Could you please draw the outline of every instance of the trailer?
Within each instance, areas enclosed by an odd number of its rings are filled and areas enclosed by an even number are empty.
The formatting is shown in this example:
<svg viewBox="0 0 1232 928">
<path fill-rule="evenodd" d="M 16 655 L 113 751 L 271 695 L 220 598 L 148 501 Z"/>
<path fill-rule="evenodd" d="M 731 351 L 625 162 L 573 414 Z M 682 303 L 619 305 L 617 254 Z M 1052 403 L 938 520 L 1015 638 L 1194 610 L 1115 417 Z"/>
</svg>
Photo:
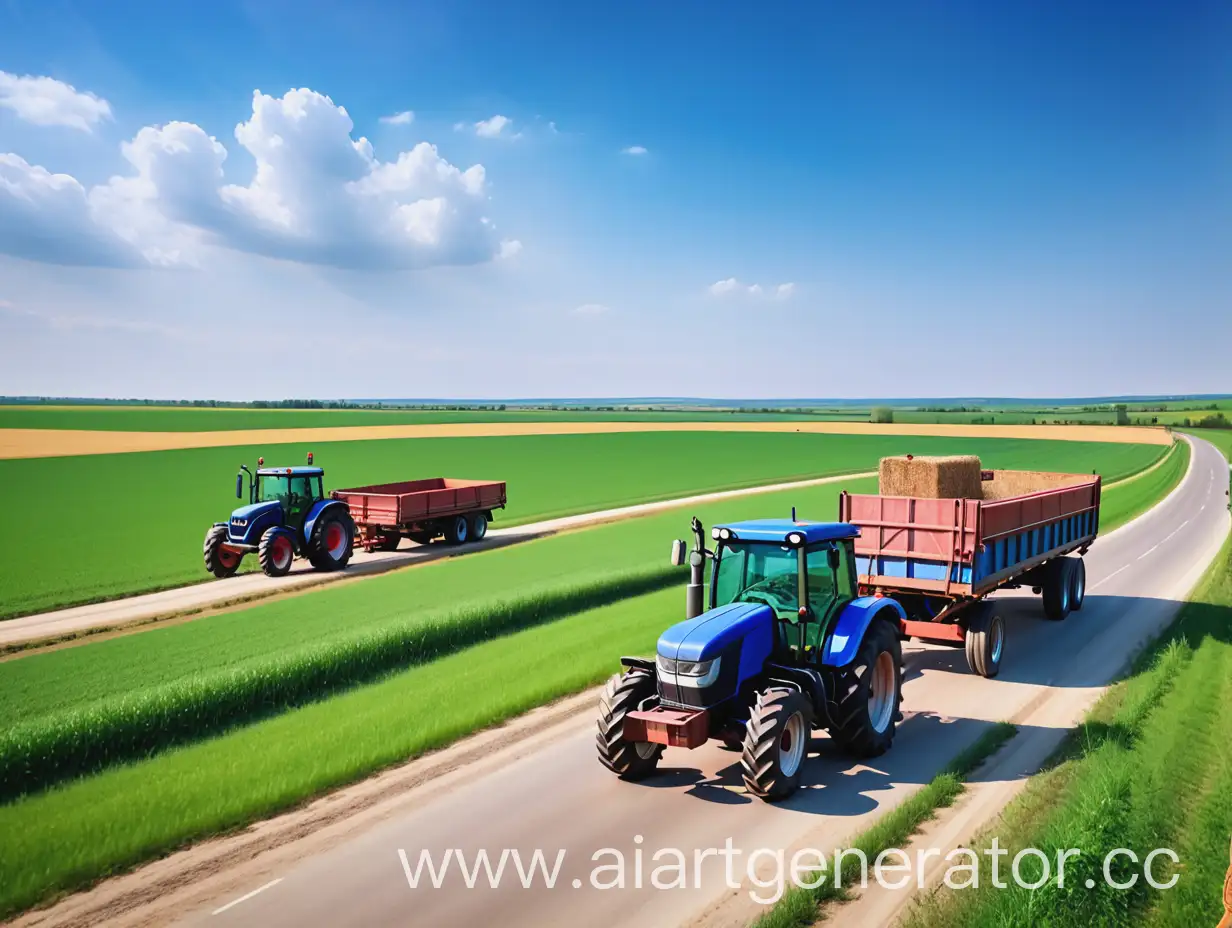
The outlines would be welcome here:
<svg viewBox="0 0 1232 928">
<path fill-rule="evenodd" d="M 1083 606 L 1086 584 L 1083 557 L 1098 534 L 1102 479 L 1098 475 L 994 471 L 981 471 L 984 484 L 1016 484 L 1028 490 L 1015 495 L 986 498 L 930 498 L 840 493 L 839 521 L 860 527 L 854 546 L 859 587 L 864 595 L 892 596 L 907 612 L 899 624 L 900 635 L 964 647 L 969 668 L 980 675 L 993 678 L 1001 667 L 1006 626 L 989 594 L 998 589 L 1028 587 L 1041 594 L 1045 616 L 1058 622 Z"/>
<path fill-rule="evenodd" d="M 440 477 L 333 490 L 332 498 L 346 503 L 358 531 L 357 542 L 367 550 L 393 551 L 404 537 L 424 545 L 442 535 L 450 545 L 480 540 L 485 536 L 494 511 L 506 506 L 506 482 Z"/>
</svg>

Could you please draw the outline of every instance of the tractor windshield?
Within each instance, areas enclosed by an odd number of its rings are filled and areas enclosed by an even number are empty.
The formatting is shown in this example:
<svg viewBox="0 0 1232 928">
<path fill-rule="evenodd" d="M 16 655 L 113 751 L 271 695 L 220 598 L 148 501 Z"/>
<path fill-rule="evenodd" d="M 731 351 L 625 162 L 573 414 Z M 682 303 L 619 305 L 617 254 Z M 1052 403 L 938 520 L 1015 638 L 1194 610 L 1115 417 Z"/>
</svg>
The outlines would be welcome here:
<svg viewBox="0 0 1232 928">
<path fill-rule="evenodd" d="M 763 603 L 770 606 L 779 618 L 795 620 L 799 609 L 798 586 L 798 549 L 770 543 L 732 542 L 723 546 L 715 568 L 714 581 L 714 606 L 736 602 Z"/>
<path fill-rule="evenodd" d="M 258 480 L 257 502 L 278 501 L 285 505 L 289 504 L 291 492 L 291 484 L 292 478 L 288 475 L 260 475 Z"/>
</svg>

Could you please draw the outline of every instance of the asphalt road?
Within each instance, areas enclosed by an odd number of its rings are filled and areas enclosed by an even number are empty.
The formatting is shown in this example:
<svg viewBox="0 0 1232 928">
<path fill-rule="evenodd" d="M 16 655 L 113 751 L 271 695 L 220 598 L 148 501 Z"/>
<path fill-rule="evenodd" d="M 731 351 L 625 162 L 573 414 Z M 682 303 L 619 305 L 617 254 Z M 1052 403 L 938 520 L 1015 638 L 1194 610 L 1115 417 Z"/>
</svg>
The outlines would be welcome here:
<svg viewBox="0 0 1232 928">
<path fill-rule="evenodd" d="M 1013 591 L 1001 596 L 1009 630 L 1001 676 L 988 681 L 967 673 L 961 650 L 909 645 L 903 721 L 892 751 L 868 764 L 852 764 L 818 735 L 806 768 L 806 788 L 786 803 L 770 806 L 743 794 L 737 757 L 711 743 L 693 752 L 668 750 L 660 777 L 637 785 L 617 780 L 595 760 L 593 717 L 573 718 L 556 727 L 536 751 L 493 756 L 472 774 L 415 798 L 358 833 L 272 868 L 259 857 L 243 866 L 250 877 L 181 913 L 186 924 L 281 926 L 382 925 L 469 926 L 744 924 L 759 908 L 747 898 L 750 885 L 727 889 L 722 856 L 704 856 L 696 872 L 697 853 L 732 842 L 735 876 L 743 878 L 748 854 L 754 850 L 835 849 L 928 780 L 993 721 L 1054 718 L 1057 738 L 1140 645 L 1167 621 L 1217 551 L 1228 530 L 1228 463 L 1211 445 L 1196 440 L 1190 470 L 1176 491 L 1146 516 L 1098 540 L 1087 556 L 1089 590 L 1085 608 L 1061 624 L 1043 620 L 1038 598 Z M 486 876 L 467 889 L 453 860 L 440 889 L 432 888 L 425 872 L 418 889 L 410 889 L 399 852 L 404 851 L 413 869 L 425 848 L 441 863 L 452 847 L 470 856 L 485 848 L 495 862 L 503 849 L 518 849 L 526 861 L 539 848 L 552 863 L 561 849 L 567 852 L 554 889 L 521 887 L 510 861 L 499 889 L 488 888 Z M 591 855 L 607 847 L 624 853 L 626 888 L 595 889 L 590 884 L 593 867 L 616 861 L 610 853 L 594 863 Z M 675 855 L 651 857 L 662 848 L 685 854 L 686 889 L 652 888 L 650 873 Z M 635 886 L 636 852 L 642 852 L 642 887 Z"/>
</svg>

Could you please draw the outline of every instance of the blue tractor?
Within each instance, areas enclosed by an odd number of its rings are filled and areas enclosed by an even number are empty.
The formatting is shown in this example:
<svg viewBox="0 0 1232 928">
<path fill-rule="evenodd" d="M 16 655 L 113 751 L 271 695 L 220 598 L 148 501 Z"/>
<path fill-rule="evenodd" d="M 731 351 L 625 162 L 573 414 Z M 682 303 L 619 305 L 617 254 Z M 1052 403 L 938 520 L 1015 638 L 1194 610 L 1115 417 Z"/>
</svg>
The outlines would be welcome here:
<svg viewBox="0 0 1232 928">
<path fill-rule="evenodd" d="M 323 468 L 313 466 L 264 468 L 264 458 L 259 458 L 255 475 L 243 464 L 236 478 L 236 497 L 244 499 L 246 473 L 248 504 L 234 510 L 228 522 L 215 523 L 206 533 L 203 551 L 206 570 L 219 578 L 233 576 L 246 554 L 255 553 L 264 573 L 272 577 L 282 577 L 290 571 L 295 556 L 307 558 L 316 570 L 342 570 L 351 558 L 356 530 L 346 503 L 326 497 L 323 492 Z"/>
<path fill-rule="evenodd" d="M 853 542 L 861 530 L 851 524 L 796 521 L 794 510 L 790 519 L 739 522 L 713 528 L 714 551 L 708 550 L 700 521 L 691 520 L 696 541 L 688 557 L 692 573 L 687 595 L 687 619 L 661 634 L 655 660 L 622 657 L 623 673 L 611 677 L 600 698 L 597 745 L 600 762 L 624 779 L 637 780 L 653 775 L 667 746 L 695 748 L 712 738 L 741 753 L 743 780 L 749 792 L 770 802 L 786 798 L 798 788 L 812 730 L 824 728 L 843 749 L 860 758 L 878 756 L 889 748 L 901 717 L 902 660 L 899 629 L 905 610 L 892 598 L 858 595 Z M 711 560 L 708 610 L 702 611 L 706 560 Z M 685 563 L 685 542 L 674 542 L 672 563 Z"/>
</svg>

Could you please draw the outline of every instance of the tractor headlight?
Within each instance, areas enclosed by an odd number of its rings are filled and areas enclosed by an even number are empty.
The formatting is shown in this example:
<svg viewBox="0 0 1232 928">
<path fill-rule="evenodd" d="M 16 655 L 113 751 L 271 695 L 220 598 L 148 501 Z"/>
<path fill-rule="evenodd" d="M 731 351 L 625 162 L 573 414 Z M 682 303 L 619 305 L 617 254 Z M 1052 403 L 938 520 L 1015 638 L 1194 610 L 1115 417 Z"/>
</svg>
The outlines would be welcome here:
<svg viewBox="0 0 1232 928">
<path fill-rule="evenodd" d="M 249 520 L 236 518 L 231 520 L 231 525 L 238 527 L 246 527 Z"/>
<path fill-rule="evenodd" d="M 719 673 L 721 658 L 715 658 L 711 660 L 694 662 L 688 661 L 677 661 L 677 677 L 679 685 L 699 688 L 709 686 L 715 682 Z"/>
<path fill-rule="evenodd" d="M 789 545 L 796 547 L 801 546 L 803 543 L 804 539 L 802 534 L 797 532 L 792 532 L 787 535 L 786 539 Z"/>
</svg>

